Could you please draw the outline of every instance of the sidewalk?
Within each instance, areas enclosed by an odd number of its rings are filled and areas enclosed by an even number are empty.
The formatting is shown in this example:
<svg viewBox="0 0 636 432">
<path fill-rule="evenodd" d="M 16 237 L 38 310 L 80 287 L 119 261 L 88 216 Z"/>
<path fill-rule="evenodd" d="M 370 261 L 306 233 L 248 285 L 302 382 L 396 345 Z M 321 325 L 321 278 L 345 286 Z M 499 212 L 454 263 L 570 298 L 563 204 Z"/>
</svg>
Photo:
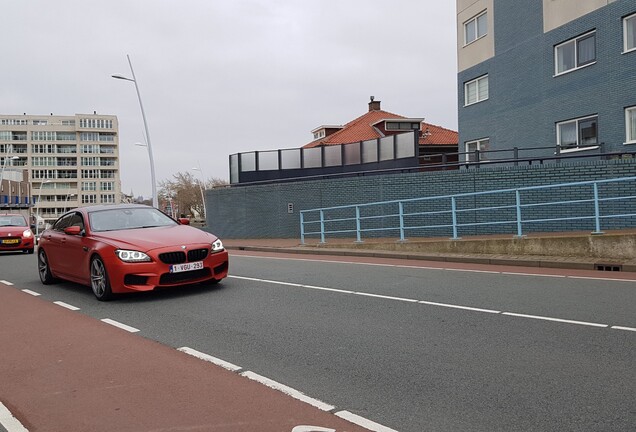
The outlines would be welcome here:
<svg viewBox="0 0 636 432">
<path fill-rule="evenodd" d="M 353 239 L 330 239 L 324 244 L 320 244 L 318 239 L 308 239 L 305 244 L 301 244 L 299 239 L 222 239 L 227 250 L 236 250 L 277 253 L 387 258 L 496 265 L 610 271 L 636 272 L 636 249 L 630 242 L 627 247 L 632 249 L 633 255 L 631 259 L 575 256 L 568 256 L 563 253 L 510 255 L 506 254 L 463 252 L 461 246 L 467 242 L 512 241 L 511 235 L 492 235 L 490 236 L 477 236 L 461 241 L 454 241 L 457 252 L 439 252 L 427 250 L 435 247 L 423 247 L 419 248 L 414 245 L 439 244 L 450 243 L 452 240 L 434 238 L 422 239 L 411 239 L 406 243 L 401 244 L 395 239 L 367 239 L 361 244 L 356 244 Z M 539 235 L 546 239 L 564 238 L 569 239 L 590 237 L 589 231 L 581 233 L 549 233 Z M 636 232 L 635 230 L 623 230 L 625 231 L 611 233 L 614 237 L 632 238 Z"/>
<path fill-rule="evenodd" d="M 350 413 L 346 411 L 331 413 L 328 408 L 313 406 L 239 374 L 240 371 L 230 371 L 174 349 L 23 292 L 16 288 L 0 283 L 0 402 L 29 432 L 110 432 L 205 431 L 228 432 L 291 432 L 299 425 L 322 426 L 305 430 L 329 430 L 353 432 L 366 432 L 370 430 L 345 420 Z M 4 422 L 7 429 L 11 422 Z"/>
</svg>

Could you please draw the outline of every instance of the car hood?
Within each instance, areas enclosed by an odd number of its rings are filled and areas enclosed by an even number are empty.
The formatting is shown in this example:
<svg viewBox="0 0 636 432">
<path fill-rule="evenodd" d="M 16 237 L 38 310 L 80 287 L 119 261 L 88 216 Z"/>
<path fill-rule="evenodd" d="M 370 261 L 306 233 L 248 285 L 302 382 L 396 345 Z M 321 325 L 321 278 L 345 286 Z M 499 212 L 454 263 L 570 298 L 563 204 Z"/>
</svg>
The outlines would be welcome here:
<svg viewBox="0 0 636 432">
<path fill-rule="evenodd" d="M 3 226 L 5 227 L 0 227 L 0 237 L 2 237 L 17 236 L 17 237 L 21 236 L 24 231 L 29 229 L 28 227 L 24 226 Z"/>
<path fill-rule="evenodd" d="M 93 233 L 94 237 L 111 244 L 116 247 L 128 247 L 135 250 L 145 251 L 172 246 L 185 246 L 193 244 L 212 243 L 217 240 L 217 237 L 202 230 L 184 225 L 177 225 L 175 226 L 144 228 L 110 231 L 97 233 Z"/>
</svg>

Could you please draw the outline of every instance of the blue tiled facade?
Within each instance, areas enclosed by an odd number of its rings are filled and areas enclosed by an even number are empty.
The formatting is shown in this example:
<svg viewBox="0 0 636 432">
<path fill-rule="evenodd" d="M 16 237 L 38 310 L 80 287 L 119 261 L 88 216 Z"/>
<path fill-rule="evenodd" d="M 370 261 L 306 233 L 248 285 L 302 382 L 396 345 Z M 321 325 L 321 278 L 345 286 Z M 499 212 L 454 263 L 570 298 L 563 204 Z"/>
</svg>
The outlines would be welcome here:
<svg viewBox="0 0 636 432">
<path fill-rule="evenodd" d="M 636 106 L 636 51 L 623 53 L 623 17 L 636 13 L 636 2 L 632 0 L 619 0 L 546 33 L 543 30 L 543 2 L 539 0 L 494 0 L 491 29 L 494 39 L 495 53 L 493 57 L 458 74 L 458 93 L 460 148 L 468 141 L 489 138 L 489 150 L 554 146 L 556 150 L 556 123 L 592 115 L 598 115 L 598 143 L 604 143 L 605 151 L 623 151 L 626 138 L 625 107 Z M 590 31 L 596 31 L 596 63 L 555 77 L 554 46 Z M 464 83 L 488 73 L 489 92 L 487 100 L 464 107 Z M 545 155 L 553 150 L 536 150 L 533 155 Z"/>
</svg>

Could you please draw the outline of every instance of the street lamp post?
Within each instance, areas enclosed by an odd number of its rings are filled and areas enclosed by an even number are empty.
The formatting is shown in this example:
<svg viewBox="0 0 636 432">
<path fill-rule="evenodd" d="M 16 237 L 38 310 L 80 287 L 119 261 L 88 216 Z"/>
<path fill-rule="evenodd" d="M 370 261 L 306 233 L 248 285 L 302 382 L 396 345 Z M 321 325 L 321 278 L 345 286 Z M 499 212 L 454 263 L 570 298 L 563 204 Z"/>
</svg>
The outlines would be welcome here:
<svg viewBox="0 0 636 432">
<path fill-rule="evenodd" d="M 64 211 L 66 212 L 69 207 L 68 205 L 69 199 L 70 198 L 75 196 L 77 194 L 73 193 L 68 193 L 66 197 Z"/>
<path fill-rule="evenodd" d="M 150 161 L 152 196 L 153 207 L 158 208 L 158 200 L 156 187 L 155 172 L 154 162 L 149 131 L 138 84 L 129 55 L 127 57 L 132 75 L 132 79 L 119 74 L 112 75 L 113 78 L 134 82 L 140 107 L 145 130 L 147 145 L 147 149 Z"/>
<path fill-rule="evenodd" d="M 36 203 L 37 204 L 36 219 L 36 237 L 38 236 L 39 232 L 39 219 L 40 199 L 43 185 L 51 182 L 51 180 L 47 180 L 45 181 L 40 183 L 40 186 L 38 196 Z"/>
<path fill-rule="evenodd" d="M 201 179 L 199 179 L 199 185 L 202 201 L 203 214 L 203 218 L 206 219 L 206 225 L 207 223 L 207 218 L 205 202 L 205 198 Z M 199 165 L 198 167 L 193 167 L 192 170 L 197 171 L 201 174 L 201 178 L 203 178 L 203 173 Z"/>
</svg>

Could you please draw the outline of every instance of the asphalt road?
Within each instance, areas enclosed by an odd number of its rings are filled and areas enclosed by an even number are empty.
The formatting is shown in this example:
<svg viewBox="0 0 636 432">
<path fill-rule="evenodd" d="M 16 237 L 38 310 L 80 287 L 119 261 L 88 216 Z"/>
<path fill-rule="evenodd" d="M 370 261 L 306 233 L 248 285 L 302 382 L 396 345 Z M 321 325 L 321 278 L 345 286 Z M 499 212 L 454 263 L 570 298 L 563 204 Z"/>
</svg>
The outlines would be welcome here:
<svg viewBox="0 0 636 432">
<path fill-rule="evenodd" d="M 8 280 L 20 289 L 32 289 L 51 301 L 61 301 L 80 308 L 80 312 L 98 319 L 109 318 L 139 329 L 139 335 L 176 348 L 187 346 L 245 368 L 372 421 L 403 432 L 440 431 L 623 431 L 636 429 L 636 276 L 620 275 L 630 280 L 610 280 L 588 272 L 456 265 L 452 268 L 431 268 L 440 264 L 372 259 L 374 264 L 337 262 L 324 257 L 318 259 L 256 256 L 238 252 L 231 254 L 230 277 L 214 288 L 197 287 L 128 296 L 104 304 L 95 300 L 89 288 L 65 282 L 43 287 L 37 276 L 35 255 L 0 255 L 0 280 Z M 532 274 L 539 270 L 552 274 Z"/>
</svg>

